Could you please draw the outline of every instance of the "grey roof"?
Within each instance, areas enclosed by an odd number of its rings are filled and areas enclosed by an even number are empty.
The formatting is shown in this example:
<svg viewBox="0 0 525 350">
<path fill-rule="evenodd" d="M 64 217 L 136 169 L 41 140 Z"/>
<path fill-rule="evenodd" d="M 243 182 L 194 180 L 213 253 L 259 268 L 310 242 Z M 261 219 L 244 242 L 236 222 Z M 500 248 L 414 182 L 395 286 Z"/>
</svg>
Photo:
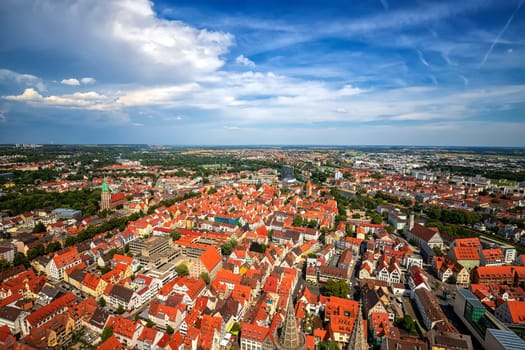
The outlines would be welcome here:
<svg viewBox="0 0 525 350">
<path fill-rule="evenodd" d="M 130 289 L 120 285 L 114 285 L 110 293 L 110 296 L 116 297 L 118 299 L 128 302 L 130 301 L 132 297 L 134 292 Z"/>
<path fill-rule="evenodd" d="M 458 291 L 472 306 L 477 307 L 484 308 L 484 306 L 478 298 L 468 289 L 457 289 L 457 293 Z"/>
<path fill-rule="evenodd" d="M 525 349 L 525 341 L 522 339 L 515 333 L 509 330 L 503 330 L 487 328 L 487 332 L 492 336 L 502 345 L 504 349 L 509 350 L 521 350 Z"/>
<path fill-rule="evenodd" d="M 22 311 L 20 309 L 8 306 L 3 306 L 5 307 L 0 308 L 0 319 L 4 319 L 13 322 L 16 320 Z"/>
<path fill-rule="evenodd" d="M 97 307 L 97 308 L 90 320 L 89 323 L 94 326 L 100 329 L 103 329 L 105 324 L 107 320 L 110 315 L 110 313 L 103 309 L 99 307 Z"/>
<path fill-rule="evenodd" d="M 55 299 L 59 293 L 59 290 L 51 286 L 46 284 L 42 289 L 41 292 L 42 293 L 49 297 L 53 299 Z"/>
</svg>

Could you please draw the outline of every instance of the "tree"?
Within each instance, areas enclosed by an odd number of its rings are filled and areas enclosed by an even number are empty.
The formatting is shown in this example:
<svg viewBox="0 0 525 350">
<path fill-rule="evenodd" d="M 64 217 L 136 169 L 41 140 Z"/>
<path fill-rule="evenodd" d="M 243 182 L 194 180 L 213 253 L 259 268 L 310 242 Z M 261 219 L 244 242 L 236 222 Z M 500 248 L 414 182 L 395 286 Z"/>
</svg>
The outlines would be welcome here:
<svg viewBox="0 0 525 350">
<path fill-rule="evenodd" d="M 338 280 L 328 279 L 324 286 L 322 294 L 328 296 L 334 296 L 342 298 L 346 298 L 349 293 L 350 293 L 350 289 L 347 282 L 343 280 Z"/>
<path fill-rule="evenodd" d="M 60 250 L 62 247 L 60 242 L 58 241 L 53 242 L 49 243 L 45 249 L 45 253 L 47 254 Z"/>
<path fill-rule="evenodd" d="M 267 248 L 266 245 L 258 243 L 259 242 L 253 241 L 250 245 L 250 246 L 249 250 L 252 251 L 264 254 Z"/>
<path fill-rule="evenodd" d="M 11 264 L 6 260 L 2 258 L 0 258 L 0 271 L 4 271 L 10 268 L 11 266 Z"/>
<path fill-rule="evenodd" d="M 241 328 L 239 324 L 240 323 L 235 322 L 232 326 L 230 330 L 230 333 L 234 335 L 238 334 L 240 332 Z"/>
<path fill-rule="evenodd" d="M 372 224 L 381 224 L 382 222 L 382 216 L 379 214 L 375 214 L 373 215 L 372 216 Z"/>
<path fill-rule="evenodd" d="M 47 232 L 46 231 L 46 227 L 42 222 L 38 222 L 34 227 L 32 232 L 35 233 Z"/>
<path fill-rule="evenodd" d="M 166 334 L 167 332 L 170 336 L 171 335 L 174 333 L 174 329 L 168 325 L 166 328 Z"/>
<path fill-rule="evenodd" d="M 102 333 L 101 336 L 101 343 L 105 342 L 105 341 L 113 335 L 113 328 L 111 327 L 108 327 L 104 328 Z"/>
<path fill-rule="evenodd" d="M 45 251 L 44 247 L 42 244 L 38 244 L 33 247 L 34 248 L 29 249 L 27 253 L 27 257 L 30 261 L 42 255 L 44 255 Z"/>
<path fill-rule="evenodd" d="M 106 300 L 102 297 L 101 297 L 98 302 L 101 307 L 105 307 L 106 305 Z"/>
<path fill-rule="evenodd" d="M 180 276 L 187 276 L 189 275 L 189 271 L 188 266 L 182 263 L 177 266 L 176 266 L 175 270 L 179 277 Z"/>
<path fill-rule="evenodd" d="M 439 246 L 435 246 L 434 248 L 433 246 L 433 250 L 436 255 L 436 256 L 440 256 L 442 255 L 442 251 L 440 247 Z"/>
<path fill-rule="evenodd" d="M 413 335 L 417 334 L 415 321 L 414 321 L 410 315 L 406 314 L 405 315 L 399 322 L 399 325 Z"/>
<path fill-rule="evenodd" d="M 451 275 L 446 281 L 446 283 L 451 284 L 455 284 L 457 283 L 457 279 L 456 279 L 455 275 Z"/>
<path fill-rule="evenodd" d="M 294 217 L 293 221 L 292 226 L 302 226 L 303 222 L 303 218 L 300 216 L 298 215 Z"/>
<path fill-rule="evenodd" d="M 64 244 L 66 248 L 67 247 L 74 245 L 76 242 L 76 237 L 74 236 L 68 236 L 68 238 L 67 236 Z"/>
<path fill-rule="evenodd" d="M 232 253 L 233 249 L 231 242 L 225 242 L 221 247 L 221 252 L 223 256 L 228 256 Z"/>
<path fill-rule="evenodd" d="M 200 279 L 201 277 L 208 286 L 210 283 L 210 278 L 208 273 L 207 272 L 203 272 L 200 275 Z"/>
<path fill-rule="evenodd" d="M 318 348 L 320 350 L 340 350 L 339 345 L 333 341 L 327 340 L 319 343 Z"/>
<path fill-rule="evenodd" d="M 125 311 L 122 305 L 120 303 L 116 311 L 117 314 L 123 314 Z"/>
<path fill-rule="evenodd" d="M 24 254 L 19 252 L 14 256 L 13 265 L 16 266 L 22 265 L 23 264 L 27 269 L 30 265 L 29 262 L 27 258 Z"/>
<path fill-rule="evenodd" d="M 170 234 L 171 239 L 176 241 L 180 239 L 181 235 L 178 229 L 176 227 L 175 230 L 174 228 Z"/>
</svg>

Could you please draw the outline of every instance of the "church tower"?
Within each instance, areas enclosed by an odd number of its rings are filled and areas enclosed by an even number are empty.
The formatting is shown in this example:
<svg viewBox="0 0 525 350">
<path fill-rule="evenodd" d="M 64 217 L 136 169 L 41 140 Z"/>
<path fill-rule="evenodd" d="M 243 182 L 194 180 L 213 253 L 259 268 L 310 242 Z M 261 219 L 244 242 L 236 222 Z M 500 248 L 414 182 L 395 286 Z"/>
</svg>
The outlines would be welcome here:
<svg viewBox="0 0 525 350">
<path fill-rule="evenodd" d="M 303 350 L 305 347 L 306 339 L 304 335 L 300 331 L 298 327 L 293 305 L 291 291 L 289 296 L 285 318 L 281 327 L 277 332 L 276 337 L 275 335 L 276 348 L 280 350 Z"/>
<path fill-rule="evenodd" d="M 362 308 L 362 304 L 363 303 L 359 302 L 359 307 L 357 316 L 351 336 L 347 349 L 350 350 L 367 350 L 369 349 L 366 337 L 364 330 Z"/>
<path fill-rule="evenodd" d="M 100 209 L 101 211 L 106 210 L 110 210 L 111 208 L 111 193 L 105 177 L 101 188 L 102 190 L 101 196 Z"/>
<path fill-rule="evenodd" d="M 307 197 L 311 197 L 312 195 L 312 187 L 313 189 L 312 183 L 308 180 L 306 183 L 305 187 L 306 189 L 306 195 Z"/>
</svg>

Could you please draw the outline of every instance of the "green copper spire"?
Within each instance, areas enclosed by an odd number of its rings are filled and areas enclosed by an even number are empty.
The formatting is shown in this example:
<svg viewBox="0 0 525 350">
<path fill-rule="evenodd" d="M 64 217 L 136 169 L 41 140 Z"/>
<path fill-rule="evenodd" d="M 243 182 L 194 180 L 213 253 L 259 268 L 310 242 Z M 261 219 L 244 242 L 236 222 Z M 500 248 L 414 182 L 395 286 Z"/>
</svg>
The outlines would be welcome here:
<svg viewBox="0 0 525 350">
<path fill-rule="evenodd" d="M 104 175 L 104 180 L 101 188 L 102 190 L 102 192 L 110 192 L 110 190 L 106 180 L 106 178 Z"/>
</svg>

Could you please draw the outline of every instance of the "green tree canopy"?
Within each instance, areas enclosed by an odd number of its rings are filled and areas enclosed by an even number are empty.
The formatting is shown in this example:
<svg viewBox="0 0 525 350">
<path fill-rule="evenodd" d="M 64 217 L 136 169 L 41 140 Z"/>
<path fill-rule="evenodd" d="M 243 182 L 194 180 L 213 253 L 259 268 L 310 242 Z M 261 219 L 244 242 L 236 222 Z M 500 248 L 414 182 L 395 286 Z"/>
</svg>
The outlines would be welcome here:
<svg viewBox="0 0 525 350">
<path fill-rule="evenodd" d="M 46 227 L 42 222 L 38 222 L 34 227 L 32 231 L 33 233 L 37 233 L 46 232 Z"/>
<path fill-rule="evenodd" d="M 104 328 L 102 333 L 101 336 L 101 343 L 105 342 L 105 341 L 113 335 L 113 328 L 111 327 L 108 327 Z"/>
<path fill-rule="evenodd" d="M 233 249 L 231 242 L 225 242 L 221 247 L 221 252 L 223 256 L 228 256 L 232 253 Z"/>
<path fill-rule="evenodd" d="M 200 279 L 201 277 L 208 286 L 210 283 L 210 278 L 208 273 L 207 272 L 203 272 L 200 275 Z"/>
<path fill-rule="evenodd" d="M 337 280 L 329 279 L 325 284 L 322 291 L 322 294 L 326 296 L 334 296 L 344 298 L 346 298 L 349 293 L 350 293 L 350 289 L 348 284 L 346 281 L 342 280 Z"/>
<path fill-rule="evenodd" d="M 188 266 L 182 263 L 177 266 L 176 265 L 175 271 L 177 272 L 178 276 L 187 276 L 189 275 L 189 271 Z"/>
</svg>

